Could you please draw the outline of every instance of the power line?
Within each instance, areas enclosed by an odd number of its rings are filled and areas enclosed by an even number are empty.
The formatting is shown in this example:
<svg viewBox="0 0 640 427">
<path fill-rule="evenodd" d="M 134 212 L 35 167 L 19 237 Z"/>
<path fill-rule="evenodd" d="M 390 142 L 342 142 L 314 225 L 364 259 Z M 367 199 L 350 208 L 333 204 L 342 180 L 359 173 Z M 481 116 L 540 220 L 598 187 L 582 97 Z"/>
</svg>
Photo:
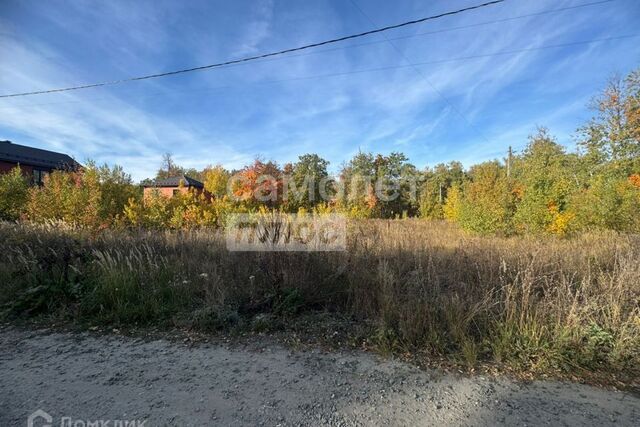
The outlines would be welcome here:
<svg viewBox="0 0 640 427">
<path fill-rule="evenodd" d="M 382 40 L 373 40 L 371 41 L 326 49 L 322 49 L 298 54 L 267 58 L 258 60 L 255 62 L 263 63 L 320 54 L 383 43 L 390 41 L 402 40 L 460 30 L 516 20 L 531 17 L 538 16 L 580 8 L 598 5 L 612 2 L 618 0 L 602 0 L 599 1 L 552 9 L 521 15 L 460 26 L 452 27 L 390 38 L 388 37 Z M 81 101 L 63 101 L 35 104 L 30 104 L 16 105 L 17 107 L 30 106 L 41 106 L 83 102 Z M 246 63 L 237 63 L 220 67 L 218 68 L 231 68 L 248 64 Z M 184 92 L 189 92 L 201 90 L 212 90 L 209 88 L 204 89 L 184 90 Z M 214 88 L 214 89 L 221 88 L 232 87 L 228 85 Z M 152 95 L 161 95 L 165 92 L 158 92 Z M 501 54 L 501 52 L 496 54 L 487 54 L 490 56 Z M 594 40 L 594 42 L 605 41 L 605 39 L 601 40 Z M 459 59 L 454 58 L 450 61 L 456 61 Z M 288 81 L 286 79 L 277 81 Z M 584 42 L 578 42 L 579 45 Z M 450 60 L 442 60 L 446 62 Z M 1 109 L 7 107 L 0 107 Z"/>
<path fill-rule="evenodd" d="M 382 40 L 376 40 L 325 49 L 317 50 L 294 55 L 288 55 L 284 57 L 265 59 L 258 61 L 261 63 L 286 59 L 301 57 L 342 50 L 358 47 L 362 47 L 377 44 L 386 43 L 393 41 L 403 40 L 448 32 L 500 23 L 531 17 L 539 16 L 592 6 L 613 2 L 618 0 L 602 0 L 599 1 L 552 9 L 526 14 L 494 20 L 487 21 L 459 26 L 411 34 L 395 37 L 386 37 Z M 234 66 L 242 65 L 244 64 L 235 64 Z"/>
<path fill-rule="evenodd" d="M 435 85 L 431 83 L 430 79 L 405 55 L 403 51 L 398 48 L 395 43 L 388 38 L 383 32 L 382 36 L 404 61 L 411 66 L 414 70 L 429 86 L 457 115 L 461 117 L 468 127 L 475 131 L 478 135 L 488 143 L 489 142 L 485 135 L 471 123 L 463 113 L 457 108 L 453 104 Z M 373 25 L 375 25 L 374 21 L 362 10 L 355 0 L 351 0 L 352 5 Z"/>
<path fill-rule="evenodd" d="M 391 38 L 388 39 L 393 41 L 397 40 L 401 40 L 410 38 L 436 34 L 464 29 L 474 28 L 491 24 L 507 22 L 525 18 L 539 16 L 570 10 L 613 2 L 618 0 L 602 0 L 600 1 L 586 3 L 546 10 L 510 17 L 487 21 L 459 26 L 424 32 Z M 383 41 L 373 41 L 375 42 L 364 43 L 360 45 L 375 43 L 380 43 Z"/>
<path fill-rule="evenodd" d="M 282 55 L 293 52 L 300 51 L 362 37 L 391 30 L 445 17 L 454 15 L 504 2 L 506 0 L 495 0 L 460 9 L 405 22 L 350 35 L 278 51 L 212 64 L 160 73 L 110 81 L 76 86 L 71 87 L 45 90 L 11 94 L 0 95 L 0 98 L 16 97 L 60 92 L 112 85 L 128 82 L 144 80 L 216 68 L 228 65 L 242 63 L 270 57 Z"/>
<path fill-rule="evenodd" d="M 597 39 L 571 42 L 517 49 L 501 51 L 490 53 L 448 58 L 417 62 L 411 64 L 399 65 L 393 65 L 340 72 L 329 73 L 270 80 L 247 84 L 253 86 L 257 86 L 282 83 L 296 81 L 300 81 L 344 76 L 349 75 L 409 68 L 416 66 L 435 65 L 452 62 L 464 61 L 478 59 L 509 55 L 520 53 L 551 49 L 585 45 L 629 38 L 640 37 L 640 34 L 633 34 Z M 246 84 L 231 84 L 229 85 L 179 90 L 173 89 L 172 92 L 188 93 L 221 90 L 248 85 Z M 70 104 L 86 102 L 84 100 L 76 100 L 72 101 L 67 101 L 33 104 L 26 104 L 1 107 L 0 108 L 15 108 Z M 163 95 L 167 93 L 163 91 L 150 94 L 145 96 L 151 97 Z M 88 100 L 108 99 L 104 97 L 102 98 L 92 98 Z"/>
<path fill-rule="evenodd" d="M 489 53 L 425 61 L 408 64 L 393 65 L 340 72 L 329 73 L 280 79 L 269 80 L 253 83 L 249 85 L 257 86 L 284 83 L 287 82 L 310 80 L 343 76 L 373 72 L 385 71 L 399 69 L 428 65 L 435 65 L 452 62 L 464 61 L 536 51 L 585 45 L 623 39 L 640 37 L 640 34 L 635 34 L 616 36 L 598 39 L 562 43 L 526 48 L 508 50 Z M 0 107 L 0 109 L 44 106 L 81 103 L 85 100 L 75 100 L 73 101 L 66 101 L 35 104 L 29 104 L 6 106 Z M 177 92 L 184 93 L 212 91 L 226 89 L 241 86 L 248 86 L 245 84 L 240 85 L 229 85 L 182 90 Z M 166 92 L 157 92 L 145 96 L 149 97 L 162 96 Z M 108 99 L 106 98 L 90 98 L 93 100 Z"/>
</svg>

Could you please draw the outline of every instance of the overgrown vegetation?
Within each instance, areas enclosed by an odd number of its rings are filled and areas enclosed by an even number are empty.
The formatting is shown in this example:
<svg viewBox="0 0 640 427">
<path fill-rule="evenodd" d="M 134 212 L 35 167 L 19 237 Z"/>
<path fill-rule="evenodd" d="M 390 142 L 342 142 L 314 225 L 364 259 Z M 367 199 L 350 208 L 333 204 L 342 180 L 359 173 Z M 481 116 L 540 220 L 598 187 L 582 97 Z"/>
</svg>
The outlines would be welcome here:
<svg viewBox="0 0 640 427">
<path fill-rule="evenodd" d="M 170 231 L 104 231 L 97 235 L 63 225 L 1 224 L 0 301 L 5 318 L 41 317 L 62 321 L 117 326 L 154 325 L 189 327 L 199 330 L 270 330 L 308 313 L 323 312 L 346 318 L 368 331 L 367 340 L 379 350 L 443 356 L 471 367 L 483 361 L 496 362 L 516 370 L 533 373 L 566 372 L 579 376 L 588 372 L 607 373 L 626 383 L 638 378 L 640 362 L 640 237 L 610 233 L 584 234 L 573 239 L 470 236 L 449 223 L 408 220 L 351 220 L 347 252 L 227 252 L 223 235 L 216 230 Z"/>
<path fill-rule="evenodd" d="M 170 155 L 166 155 L 156 178 L 188 174 L 203 181 L 210 198 L 185 193 L 171 199 L 158 196 L 143 198 L 140 190 L 122 169 L 90 164 L 81 172 L 56 172 L 49 175 L 42 187 L 29 188 L 17 170 L 0 177 L 0 218 L 9 220 L 26 219 L 37 222 L 60 220 L 94 229 L 109 228 L 156 228 L 187 229 L 223 226 L 229 213 L 272 209 L 285 212 L 337 212 L 353 218 L 394 218 L 419 216 L 426 219 L 444 219 L 460 224 L 465 230 L 481 234 L 519 235 L 565 235 L 597 230 L 613 230 L 623 232 L 640 232 L 640 84 L 640 71 L 635 71 L 624 79 L 614 79 L 593 103 L 596 116 L 578 131 L 578 152 L 569 152 L 542 127 L 533 135 L 522 153 L 509 153 L 505 159 L 490 161 L 475 165 L 466 170 L 457 161 L 420 171 L 401 153 L 380 154 L 358 153 L 342 167 L 337 177 L 329 177 L 327 161 L 314 154 L 301 155 L 296 163 L 279 166 L 276 162 L 258 160 L 237 171 L 227 171 L 220 165 L 199 171 L 184 169 L 174 163 Z"/>
<path fill-rule="evenodd" d="M 457 162 L 420 171 L 402 154 L 376 155 L 361 152 L 344 165 L 337 178 L 329 177 L 328 162 L 314 154 L 302 155 L 296 163 L 283 166 L 259 160 L 235 172 L 219 166 L 187 172 L 166 156 L 158 178 L 186 173 L 205 182 L 205 194 L 181 192 L 170 198 L 144 194 L 121 168 L 88 164 L 82 171 L 50 173 L 42 186 L 30 186 L 18 168 L 0 177 L 0 221 L 0 281 L 0 311 L 2 318 L 44 318 L 84 324 L 178 326 L 206 330 L 272 330 L 310 313 L 322 313 L 348 320 L 366 332 L 366 341 L 381 351 L 443 356 L 471 367 L 484 360 L 529 373 L 571 372 L 574 376 L 596 371 L 629 383 L 640 375 L 640 86 L 640 70 L 621 80 L 614 80 L 594 103 L 597 116 L 579 131 L 579 152 L 569 153 L 543 128 L 531 137 L 525 151 L 465 169 Z M 228 252 L 222 231 L 233 212 L 271 216 L 284 211 L 324 215 L 337 212 L 349 217 L 348 248 L 343 252 Z"/>
</svg>

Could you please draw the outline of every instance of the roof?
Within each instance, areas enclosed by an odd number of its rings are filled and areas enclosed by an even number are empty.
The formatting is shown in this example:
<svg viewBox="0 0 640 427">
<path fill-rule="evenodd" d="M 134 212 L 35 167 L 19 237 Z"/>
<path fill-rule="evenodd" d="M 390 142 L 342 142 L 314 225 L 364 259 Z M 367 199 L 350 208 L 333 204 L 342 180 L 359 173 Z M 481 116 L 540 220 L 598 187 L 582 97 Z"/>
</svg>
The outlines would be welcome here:
<svg viewBox="0 0 640 427">
<path fill-rule="evenodd" d="M 145 184 L 144 187 L 179 187 L 182 180 L 185 186 L 187 187 L 204 188 L 204 184 L 199 181 L 185 175 L 181 175 L 183 176 L 178 176 L 161 179 L 158 179 L 149 184 Z"/>
<path fill-rule="evenodd" d="M 56 169 L 72 168 L 73 169 L 77 168 L 81 165 L 68 155 L 61 153 L 40 149 L 12 143 L 11 141 L 0 141 L 0 161 L 4 161 L 14 163 L 18 163 L 22 165 L 26 165 Z"/>
</svg>

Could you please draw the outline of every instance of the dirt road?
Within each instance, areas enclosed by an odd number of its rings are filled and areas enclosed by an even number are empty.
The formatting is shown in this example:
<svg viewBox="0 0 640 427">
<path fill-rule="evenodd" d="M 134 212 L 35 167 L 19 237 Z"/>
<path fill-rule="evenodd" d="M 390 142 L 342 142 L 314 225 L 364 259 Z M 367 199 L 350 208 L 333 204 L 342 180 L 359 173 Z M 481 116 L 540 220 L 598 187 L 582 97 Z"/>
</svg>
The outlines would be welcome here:
<svg viewBox="0 0 640 427">
<path fill-rule="evenodd" d="M 640 420 L 640 399 L 629 394 L 609 391 L 582 385 L 547 382 L 524 384 L 505 379 L 478 377 L 469 378 L 418 369 L 405 363 L 381 360 L 376 355 L 361 353 L 325 353 L 321 351 L 290 351 L 264 338 L 249 343 L 229 345 L 201 343 L 191 346 L 173 342 L 91 334 L 33 332 L 5 327 L 0 333 L 0 426 L 26 425 L 28 415 L 40 408 L 52 417 L 51 425 L 58 426 L 63 422 L 110 420 L 112 426 L 118 420 L 147 420 L 144 426 L 163 425 L 451 425 L 491 426 L 496 424 L 519 425 L 637 425 Z M 40 426 L 45 420 L 41 417 L 33 424 Z"/>
</svg>

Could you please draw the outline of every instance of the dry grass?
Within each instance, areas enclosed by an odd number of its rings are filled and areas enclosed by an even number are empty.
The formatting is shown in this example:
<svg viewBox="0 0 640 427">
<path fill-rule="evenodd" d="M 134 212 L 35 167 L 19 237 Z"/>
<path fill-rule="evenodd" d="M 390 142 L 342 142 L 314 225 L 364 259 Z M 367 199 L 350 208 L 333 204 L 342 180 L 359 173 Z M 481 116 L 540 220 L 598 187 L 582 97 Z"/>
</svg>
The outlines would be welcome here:
<svg viewBox="0 0 640 427">
<path fill-rule="evenodd" d="M 640 364 L 640 236 L 610 234 L 584 235 L 570 239 L 474 237 L 449 224 L 419 220 L 363 220 L 349 223 L 348 251 L 300 253 L 262 252 L 253 253 L 227 252 L 223 237 L 215 231 L 168 232 L 136 232 L 106 231 L 96 236 L 60 226 L 2 225 L 0 229 L 0 278 L 2 285 L 0 300 L 7 317 L 47 316 L 74 321 L 123 325 L 186 325 L 200 329 L 222 329 L 237 328 L 267 330 L 309 312 L 326 311 L 369 326 L 369 338 L 382 352 L 410 351 L 444 356 L 471 367 L 482 361 L 492 361 L 524 372 L 541 373 L 564 371 L 580 376 L 588 372 L 604 372 L 628 383 L 637 377 Z"/>
</svg>

